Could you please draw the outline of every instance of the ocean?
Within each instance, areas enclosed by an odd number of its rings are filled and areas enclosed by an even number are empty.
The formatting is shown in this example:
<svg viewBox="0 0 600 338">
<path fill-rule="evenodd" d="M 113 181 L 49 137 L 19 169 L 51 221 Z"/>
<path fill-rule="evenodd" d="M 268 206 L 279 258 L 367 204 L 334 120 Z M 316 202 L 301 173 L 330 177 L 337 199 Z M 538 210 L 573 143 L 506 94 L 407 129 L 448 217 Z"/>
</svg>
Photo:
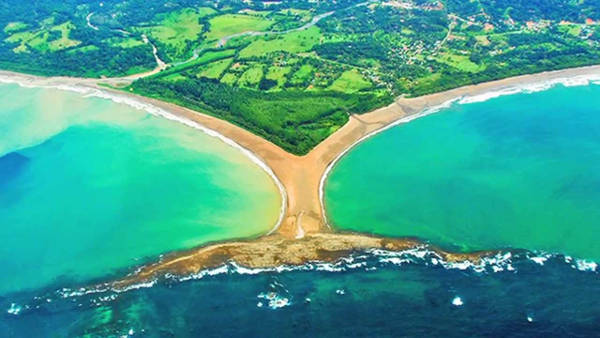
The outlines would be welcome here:
<svg viewBox="0 0 600 338">
<path fill-rule="evenodd" d="M 476 337 L 597 336 L 600 329 L 600 313 L 598 309 L 600 282 L 597 272 L 578 268 L 563 257 L 551 257 L 540 263 L 517 254 L 497 260 L 484 267 L 446 266 L 422 251 L 402 254 L 369 252 L 335 265 L 315 264 L 284 272 L 259 272 L 230 266 L 205 272 L 185 281 L 173 280 L 121 293 L 103 292 L 80 295 L 76 290 L 62 290 L 59 284 L 46 290 L 0 297 L 0 307 L 7 309 L 0 317 L 0 331 L 7 337 L 196 337 L 251 336 L 269 337 L 312 336 L 340 337 L 355 336 L 407 337 L 412 336 Z"/>
<path fill-rule="evenodd" d="M 85 281 L 128 269 L 167 252 L 194 247 L 211 241 L 256 236 L 269 232 L 276 225 L 281 205 L 279 191 L 269 175 L 237 150 L 216 139 L 194 129 L 109 100 L 49 88 L 24 88 L 9 84 L 0 86 L 0 164 L 0 265 L 4 271 L 0 282 L 0 293 L 43 287 L 61 279 L 66 284 Z"/>
<path fill-rule="evenodd" d="M 596 192 L 593 188 L 600 122 L 597 100 L 600 88 L 593 85 L 569 88 L 560 86 L 542 92 L 517 94 L 469 104 L 459 104 L 390 129 L 362 143 L 340 160 L 325 184 L 325 198 L 329 217 L 335 228 L 398 236 L 413 236 L 454 250 L 504 249 L 477 265 L 465 262 L 450 263 L 423 247 L 396 253 L 376 249 L 356 253 L 334 264 L 313 262 L 297 267 L 286 266 L 270 269 L 247 269 L 231 263 L 190 276 L 172 277 L 123 292 L 84 288 L 93 282 L 118 278 L 143 261 L 81 272 L 50 279 L 27 269 L 12 268 L 5 278 L 27 281 L 27 288 L 6 283 L 0 297 L 0 332 L 6 337 L 181 337 L 250 336 L 273 337 L 303 336 L 474 337 L 597 336 L 600 331 L 600 281 L 597 260 Z M 139 111 L 117 105 L 126 111 L 120 118 L 138 115 L 132 123 L 115 127 L 114 119 L 91 124 L 74 139 L 85 150 L 101 155 L 94 145 L 100 139 L 110 141 L 112 153 L 124 151 L 113 144 L 137 145 L 136 152 L 180 149 L 182 144 L 168 145 L 182 132 L 219 148 L 196 130 L 181 129 L 161 135 L 157 130 L 178 128 Z M 186 184 L 212 185 L 208 156 L 223 175 L 222 150 L 233 148 L 198 150 L 199 142 L 189 142 L 193 145 L 177 165 L 183 172 L 153 176 L 152 183 L 172 187 L 172 180 L 190 174 L 185 170 L 204 170 L 205 174 L 186 178 Z M 0 168 L 7 184 L 19 179 L 30 163 L 43 159 L 44 149 L 36 150 L 77 132 L 81 127 L 75 125 L 45 140 L 5 153 Z M 276 187 L 260 169 L 235 156 L 243 170 L 254 170 L 262 180 L 251 186 L 275 204 L 266 223 L 275 223 L 279 207 Z M 2 242 L 22 254 L 2 253 L 2 265 L 16 266 L 40 249 L 25 237 Z M 83 150 L 61 159 L 48 168 L 63 168 L 66 160 L 87 161 L 74 166 L 96 171 L 99 164 L 83 154 Z M 219 202 L 209 202 L 216 194 L 202 201 L 223 214 L 214 220 L 226 221 L 239 210 L 220 209 L 233 192 L 229 190 Z M 110 137 L 113 128 L 130 137 L 147 128 L 143 121 L 156 123 L 138 143 Z M 133 224 L 120 223 L 119 227 L 104 229 L 116 244 L 132 239 L 120 234 Z M 256 212 L 255 191 L 248 190 L 235 207 Z M 115 103 L 70 94 L 68 98 L 94 107 L 105 104 L 115 110 Z M 54 238 L 62 247 L 89 247 L 90 242 L 75 243 L 73 238 Z M 155 251 L 171 249 L 192 235 L 175 231 L 181 237 Z M 51 175 L 70 189 L 59 169 L 37 174 Z M 117 162 L 107 181 L 118 172 L 134 170 Z M 225 237 L 241 230 L 233 225 L 218 234 Z M 175 223 L 158 218 L 159 232 Z M 228 163 L 229 181 L 240 173 Z M 78 258 L 71 271 L 86 271 Z M 42 228 L 38 217 L 28 228 Z M 134 164 L 143 160 L 155 156 L 136 156 Z M 564 225 L 562 221 L 578 216 L 577 221 Z M 78 193 L 80 209 L 87 202 Z M 43 201 L 53 205 L 57 199 L 46 197 Z M 10 88 L 24 94 L 32 89 Z M 60 146 L 68 150 L 72 147 L 65 140 Z M 156 204 L 147 218 L 153 220 Z M 172 154 L 158 162 L 174 160 Z M 24 196 L 29 192 L 12 189 Z M 46 152 L 56 154 L 56 146 Z M 207 238 L 198 234 L 199 243 Z M 255 233 L 268 231 L 259 227 Z"/>
<path fill-rule="evenodd" d="M 465 99 L 439 111 L 397 126 L 366 140 L 341 159 L 333 169 L 325 185 L 325 203 L 331 223 L 337 228 L 393 236 L 417 237 L 449 250 L 462 251 L 514 248 L 570 255 L 578 258 L 600 261 L 600 243 L 596 235 L 600 229 L 600 85 L 592 84 L 585 86 L 571 86 L 557 85 L 547 90 L 522 92 L 483 100 Z"/>
</svg>

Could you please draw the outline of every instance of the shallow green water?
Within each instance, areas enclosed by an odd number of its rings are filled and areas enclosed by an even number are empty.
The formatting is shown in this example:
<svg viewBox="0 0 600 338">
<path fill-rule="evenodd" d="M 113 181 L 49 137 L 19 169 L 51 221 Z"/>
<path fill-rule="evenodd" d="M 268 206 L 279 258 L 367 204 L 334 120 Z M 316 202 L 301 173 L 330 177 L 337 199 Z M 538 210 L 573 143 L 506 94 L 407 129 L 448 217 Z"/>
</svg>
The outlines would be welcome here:
<svg viewBox="0 0 600 338">
<path fill-rule="evenodd" d="M 0 85 L 0 225 L 0 260 L 4 274 L 0 281 L 0 293 L 43 286 L 61 279 L 81 281 L 106 276 L 116 270 L 139 264 L 145 259 L 171 250 L 188 248 L 210 241 L 258 235 L 272 229 L 277 219 L 281 202 L 278 190 L 268 175 L 237 150 L 197 130 L 106 100 L 50 89 L 26 89 L 11 85 Z"/>
<path fill-rule="evenodd" d="M 600 242 L 597 235 L 600 229 L 600 85 L 590 85 L 581 87 L 557 87 L 542 92 L 505 96 L 479 103 L 457 104 L 442 111 L 393 128 L 369 139 L 355 148 L 337 164 L 327 182 L 325 192 L 326 206 L 332 222 L 338 228 L 397 236 L 416 236 L 446 247 L 463 250 L 473 250 L 509 247 L 564 253 L 582 258 L 600 259 Z"/>
</svg>

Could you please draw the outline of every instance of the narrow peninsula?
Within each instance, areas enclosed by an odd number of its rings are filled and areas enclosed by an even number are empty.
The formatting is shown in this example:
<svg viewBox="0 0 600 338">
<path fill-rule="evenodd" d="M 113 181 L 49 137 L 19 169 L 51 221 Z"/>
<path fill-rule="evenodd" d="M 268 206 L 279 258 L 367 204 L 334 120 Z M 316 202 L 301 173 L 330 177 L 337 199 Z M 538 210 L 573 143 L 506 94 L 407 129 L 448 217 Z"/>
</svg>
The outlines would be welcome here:
<svg viewBox="0 0 600 338">
<path fill-rule="evenodd" d="M 182 122 L 191 121 L 215 132 L 253 154 L 271 170 L 274 178 L 282 188 L 283 199 L 282 216 L 269 234 L 253 240 L 241 240 L 207 245 L 194 249 L 171 253 L 156 262 L 142 267 L 123 279 L 110 283 L 116 289 L 123 289 L 134 284 L 146 282 L 160 278 L 168 274 L 185 275 L 216 267 L 231 261 L 252 268 L 266 268 L 284 265 L 299 265 L 313 261 L 332 262 L 353 252 L 370 249 L 381 249 L 396 251 L 425 246 L 448 261 L 478 261 L 483 257 L 498 254 L 498 250 L 468 253 L 451 253 L 413 238 L 384 238 L 368 234 L 340 233 L 327 221 L 322 196 L 322 192 L 328 172 L 338 159 L 354 146 L 370 136 L 393 126 L 432 112 L 459 99 L 501 95 L 534 86 L 600 79 L 600 66 L 590 66 L 521 76 L 464 87 L 414 98 L 399 97 L 390 105 L 362 115 L 351 115 L 349 122 L 304 156 L 293 155 L 270 142 L 229 122 L 173 104 L 106 87 L 106 83 L 120 82 L 125 79 L 110 79 L 103 83 L 96 80 L 63 77 L 45 78 L 9 72 L 0 72 L 0 79 L 5 82 L 14 82 L 24 85 L 54 87 L 91 93 L 98 92 L 111 99 L 128 103 L 139 103 L 141 108 L 153 107 L 173 115 Z"/>
</svg>

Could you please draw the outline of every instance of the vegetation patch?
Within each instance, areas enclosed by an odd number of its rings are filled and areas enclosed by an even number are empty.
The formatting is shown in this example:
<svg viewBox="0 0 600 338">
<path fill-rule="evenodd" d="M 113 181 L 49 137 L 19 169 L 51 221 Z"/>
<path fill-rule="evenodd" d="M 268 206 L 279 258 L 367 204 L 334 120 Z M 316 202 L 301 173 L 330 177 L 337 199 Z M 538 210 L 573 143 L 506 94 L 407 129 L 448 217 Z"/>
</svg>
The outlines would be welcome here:
<svg viewBox="0 0 600 338">
<path fill-rule="evenodd" d="M 484 69 L 486 67 L 476 64 L 471 61 L 469 57 L 465 55 L 459 55 L 448 53 L 441 53 L 437 60 L 440 62 L 444 63 L 464 72 L 472 72 L 470 73 L 478 72 Z"/>
<path fill-rule="evenodd" d="M 285 149 L 296 154 L 305 154 L 333 131 L 347 122 L 349 113 L 360 113 L 382 104 L 389 102 L 389 98 L 384 98 L 369 94 L 361 95 L 351 95 L 333 92 L 325 92 L 311 93 L 295 91 L 283 91 L 266 93 L 244 88 L 234 88 L 218 81 L 201 78 L 192 78 L 171 83 L 144 79 L 136 81 L 130 89 L 139 94 L 163 99 L 226 119 L 270 140 Z"/>
<path fill-rule="evenodd" d="M 359 91 L 372 87 L 371 82 L 367 81 L 356 69 L 346 71 L 331 85 L 330 89 L 338 91 L 343 92 L 351 93 Z"/>
<path fill-rule="evenodd" d="M 73 54 L 90 52 L 99 50 L 99 47 L 98 47 L 94 45 L 90 45 L 86 46 L 80 47 L 67 51 L 68 54 Z"/>
<path fill-rule="evenodd" d="M 73 40 L 69 38 L 72 29 L 76 27 L 70 22 L 66 22 L 62 24 L 54 27 L 49 32 L 58 32 L 61 34 L 58 38 L 48 42 L 48 48 L 51 52 L 56 51 L 79 45 L 82 42 L 80 41 Z"/>
<path fill-rule="evenodd" d="M 255 87 L 263 77 L 263 66 L 260 64 L 255 64 L 249 68 L 243 73 L 238 82 L 240 86 L 249 87 Z"/>
<path fill-rule="evenodd" d="M 198 10 L 187 8 L 176 12 L 172 12 L 165 15 L 160 15 L 155 18 L 156 25 L 151 27 L 145 27 L 136 29 L 147 34 L 151 41 L 155 42 L 163 48 L 163 52 L 171 59 L 178 59 L 188 57 L 191 50 L 190 45 L 198 41 L 203 31 L 204 26 L 200 24 L 200 19 L 215 12 L 209 8 Z"/>
<path fill-rule="evenodd" d="M 104 42 L 114 47 L 123 48 L 131 48 L 141 46 L 145 44 L 142 40 L 141 38 L 129 38 L 131 37 L 124 38 L 118 37 L 115 37 L 104 40 Z"/>
<path fill-rule="evenodd" d="M 293 75 L 290 82 L 293 84 L 299 84 L 308 85 L 312 79 L 313 78 L 313 74 L 314 68 L 312 65 L 308 64 L 303 64 Z"/>
<path fill-rule="evenodd" d="M 73 40 L 69 38 L 71 30 L 74 29 L 74 25 L 70 22 L 66 22 L 49 28 L 36 31 L 24 31 L 12 34 L 5 41 L 12 43 L 19 43 L 19 45 L 13 49 L 16 52 L 25 52 L 30 49 L 34 49 L 41 52 L 54 52 L 79 45 L 82 41 Z"/>
<path fill-rule="evenodd" d="M 63 75 L 93 77 L 118 76 L 144 72 L 156 66 L 151 44 L 143 44 L 141 34 L 146 35 L 162 60 L 169 64 L 166 70 L 134 83 L 130 89 L 142 94 L 171 101 L 227 119 L 295 153 L 303 154 L 347 121 L 347 114 L 364 112 L 386 104 L 399 95 L 415 96 L 516 75 L 600 63 L 600 8 L 595 0 L 570 1 L 461 0 L 371 1 L 367 6 L 355 6 L 365 0 L 324 1 L 294 0 L 273 2 L 228 0 L 175 0 L 171 1 L 117 0 L 99 2 L 65 1 L 28 1 L 6 0 L 8 6 L 0 6 L 0 68 L 44 75 Z M 257 30 L 266 34 L 240 34 Z M 311 19 L 322 17 L 313 26 Z"/>
<path fill-rule="evenodd" d="M 206 35 L 206 39 L 211 40 L 217 40 L 231 35 L 249 31 L 263 31 L 269 28 L 274 22 L 261 16 L 246 15 L 238 14 L 226 14 L 224 15 L 216 16 L 209 21 L 210 29 Z"/>
<path fill-rule="evenodd" d="M 158 78 L 166 76 L 175 73 L 187 71 L 201 65 L 204 65 L 215 61 L 224 59 L 230 57 L 235 54 L 236 50 L 230 49 L 228 50 L 210 50 L 205 52 L 201 55 L 195 59 L 189 62 L 185 62 L 177 65 L 169 67 L 168 69 L 157 74 L 152 77 Z"/>
<path fill-rule="evenodd" d="M 3 31 L 10 34 L 11 33 L 23 30 L 27 28 L 29 26 L 28 25 L 22 22 L 10 22 L 4 27 Z"/>
<path fill-rule="evenodd" d="M 275 35 L 262 38 L 256 40 L 239 52 L 242 59 L 257 56 L 277 51 L 284 51 L 290 53 L 296 53 L 310 51 L 320 40 L 321 35 L 318 27 L 312 27 L 305 30 L 292 32 L 282 35 Z"/>
<path fill-rule="evenodd" d="M 201 67 L 199 69 L 198 76 L 207 78 L 216 79 L 220 78 L 223 73 L 227 70 L 233 61 L 233 58 L 230 58 L 218 61 L 217 61 Z"/>
<path fill-rule="evenodd" d="M 291 66 L 270 66 L 267 73 L 266 78 L 277 82 L 277 87 L 281 87 L 286 83 L 287 79 L 287 75 L 291 72 L 292 68 Z"/>
<path fill-rule="evenodd" d="M 225 73 L 221 79 L 221 83 L 232 86 L 236 84 L 238 79 L 237 75 L 233 73 Z"/>
</svg>

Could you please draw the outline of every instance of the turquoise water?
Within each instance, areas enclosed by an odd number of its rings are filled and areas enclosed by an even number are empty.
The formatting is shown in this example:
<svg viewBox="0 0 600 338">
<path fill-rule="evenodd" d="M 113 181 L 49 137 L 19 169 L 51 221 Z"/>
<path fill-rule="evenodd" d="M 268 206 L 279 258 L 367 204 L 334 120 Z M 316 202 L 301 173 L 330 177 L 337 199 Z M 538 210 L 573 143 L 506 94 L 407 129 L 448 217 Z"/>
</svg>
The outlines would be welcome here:
<svg viewBox="0 0 600 338">
<path fill-rule="evenodd" d="M 266 173 L 237 150 L 199 131 L 105 99 L 85 98 L 78 94 L 51 89 L 26 89 L 13 85 L 0 85 L 0 239 L 0 260 L 4 275 L 0 280 L 0 294 L 38 288 L 51 284 L 71 285 L 106 276 L 142 263 L 168 251 L 188 248 L 212 241 L 260 235 L 270 230 L 278 218 L 281 200 L 277 187 Z"/>
<path fill-rule="evenodd" d="M 514 251 L 488 260 L 482 266 L 443 263 L 436 254 L 422 250 L 396 253 L 381 251 L 358 252 L 335 264 L 311 263 L 292 271 L 258 273 L 229 264 L 191 280 L 167 279 L 149 287 L 118 293 L 112 291 L 80 292 L 80 285 L 91 278 L 115 279 L 148 256 L 213 240 L 264 233 L 276 220 L 280 201 L 275 186 L 264 173 L 235 150 L 199 132 L 108 101 L 58 91 L 0 86 L 0 259 L 4 271 L 0 283 L 0 337 L 233 337 L 344 336 L 478 337 L 595 336 L 600 329 L 598 264 L 559 255 Z M 594 180 L 597 171 L 598 109 L 586 103 L 599 95 L 599 87 L 580 87 L 502 98 L 479 104 L 459 106 L 388 131 L 360 145 L 336 166 L 326 188 L 327 207 L 336 223 L 362 225 L 362 230 L 399 235 L 418 235 L 458 249 L 525 244 L 538 249 L 552 242 L 551 248 L 590 254 L 597 232 L 592 218 L 597 216 Z M 558 221 L 580 215 L 568 230 Z M 352 207 L 337 204 L 340 197 Z M 513 235 L 527 233 L 526 241 Z M 506 220 L 522 220 L 518 226 Z"/>
<path fill-rule="evenodd" d="M 393 128 L 365 141 L 342 158 L 332 171 L 325 188 L 326 207 L 330 218 L 336 228 L 396 236 L 415 236 L 444 247 L 466 251 L 509 247 L 563 253 L 581 258 L 600 260 L 600 242 L 598 238 L 600 221 L 600 85 L 576 87 L 558 86 L 547 91 L 510 95 L 470 104 L 456 104 L 439 112 Z"/>
</svg>

